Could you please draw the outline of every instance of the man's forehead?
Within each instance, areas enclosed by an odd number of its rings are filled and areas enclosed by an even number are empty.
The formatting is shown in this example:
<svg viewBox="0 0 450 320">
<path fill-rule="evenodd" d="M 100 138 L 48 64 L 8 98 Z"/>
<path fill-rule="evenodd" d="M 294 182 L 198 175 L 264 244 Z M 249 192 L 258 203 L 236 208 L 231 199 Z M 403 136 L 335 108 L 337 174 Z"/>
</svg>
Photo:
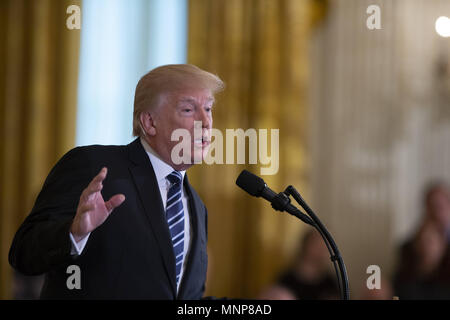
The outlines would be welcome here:
<svg viewBox="0 0 450 320">
<path fill-rule="evenodd" d="M 214 98 L 211 93 L 207 94 L 208 93 L 205 93 L 201 94 L 194 94 L 196 95 L 190 94 L 181 94 L 177 96 L 177 100 L 180 102 L 198 103 L 199 102 L 214 102 L 215 99 Z"/>
</svg>

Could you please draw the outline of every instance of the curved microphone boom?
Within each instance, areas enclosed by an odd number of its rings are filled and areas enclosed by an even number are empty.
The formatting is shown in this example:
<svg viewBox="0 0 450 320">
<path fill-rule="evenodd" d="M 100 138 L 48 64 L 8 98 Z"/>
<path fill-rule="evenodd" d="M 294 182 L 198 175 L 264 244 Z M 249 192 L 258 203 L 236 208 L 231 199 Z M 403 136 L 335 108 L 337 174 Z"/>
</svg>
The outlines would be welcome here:
<svg viewBox="0 0 450 320">
<path fill-rule="evenodd" d="M 245 191 L 251 195 L 257 197 L 262 197 L 270 202 L 275 210 L 281 211 L 285 211 L 297 217 L 306 223 L 316 228 L 321 235 L 330 253 L 330 258 L 334 265 L 342 298 L 344 301 L 349 299 L 348 279 L 345 265 L 336 244 L 330 234 L 312 210 L 306 203 L 298 192 L 294 187 L 290 186 L 283 192 L 277 194 L 267 186 L 263 179 L 244 169 L 236 180 L 236 184 Z M 292 195 L 297 202 L 304 208 L 308 215 L 304 214 L 297 208 L 290 203 L 289 195 Z M 340 277 L 338 273 L 338 267 L 340 272 Z"/>
</svg>

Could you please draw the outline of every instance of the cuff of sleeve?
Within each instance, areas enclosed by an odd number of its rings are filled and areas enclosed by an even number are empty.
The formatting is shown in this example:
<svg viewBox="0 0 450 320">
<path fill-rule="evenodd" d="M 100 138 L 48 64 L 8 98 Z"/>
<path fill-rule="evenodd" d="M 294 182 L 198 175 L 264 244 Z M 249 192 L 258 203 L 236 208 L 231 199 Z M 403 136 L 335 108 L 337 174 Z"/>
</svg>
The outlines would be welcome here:
<svg viewBox="0 0 450 320">
<path fill-rule="evenodd" d="M 70 255 L 81 255 L 81 254 L 85 247 L 87 242 L 90 235 L 90 233 L 85 237 L 82 239 L 77 243 L 71 233 L 69 233 L 70 239 L 72 244 L 71 251 Z"/>
</svg>

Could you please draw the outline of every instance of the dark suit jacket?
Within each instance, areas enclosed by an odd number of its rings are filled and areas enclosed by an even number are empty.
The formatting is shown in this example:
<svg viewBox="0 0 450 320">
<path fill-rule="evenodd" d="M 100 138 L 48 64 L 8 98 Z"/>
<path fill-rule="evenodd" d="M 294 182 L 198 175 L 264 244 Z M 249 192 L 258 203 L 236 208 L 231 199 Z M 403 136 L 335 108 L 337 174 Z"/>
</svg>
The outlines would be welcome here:
<svg viewBox="0 0 450 320">
<path fill-rule="evenodd" d="M 19 271 L 27 275 L 47 274 L 41 294 L 41 298 L 62 299 L 199 299 L 203 296 L 207 264 L 207 210 L 197 194 L 190 185 L 186 176 L 184 183 L 189 200 L 192 231 L 191 236 L 191 245 L 186 268 L 178 296 L 176 292 L 175 269 L 175 260 L 170 235 L 156 178 L 150 161 L 138 138 L 130 144 L 125 146 L 92 146 L 75 148 L 62 157 L 52 170 L 47 178 L 32 210 L 15 235 L 9 254 L 10 264 Z M 103 184 L 102 194 L 105 200 L 120 192 L 126 196 L 125 202 L 115 209 L 103 224 L 92 232 L 85 248 L 80 256 L 70 256 L 71 246 L 69 231 L 82 192 L 103 166 L 108 167 L 108 174 Z M 66 273 L 69 265 L 78 265 L 81 272 L 81 289 L 68 290 L 66 282 L 71 273 Z"/>
</svg>

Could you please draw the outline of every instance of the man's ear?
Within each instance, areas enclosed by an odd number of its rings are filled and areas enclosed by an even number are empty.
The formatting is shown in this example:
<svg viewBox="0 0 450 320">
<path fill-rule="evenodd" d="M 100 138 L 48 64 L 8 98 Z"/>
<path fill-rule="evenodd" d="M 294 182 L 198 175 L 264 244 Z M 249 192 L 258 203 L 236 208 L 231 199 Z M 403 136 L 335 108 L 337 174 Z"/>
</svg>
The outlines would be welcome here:
<svg viewBox="0 0 450 320">
<path fill-rule="evenodd" d="M 155 121 L 153 117 L 150 113 L 151 112 L 142 112 L 140 115 L 140 122 L 141 128 L 143 131 L 145 135 L 153 136 L 157 134 L 156 133 Z"/>
</svg>

